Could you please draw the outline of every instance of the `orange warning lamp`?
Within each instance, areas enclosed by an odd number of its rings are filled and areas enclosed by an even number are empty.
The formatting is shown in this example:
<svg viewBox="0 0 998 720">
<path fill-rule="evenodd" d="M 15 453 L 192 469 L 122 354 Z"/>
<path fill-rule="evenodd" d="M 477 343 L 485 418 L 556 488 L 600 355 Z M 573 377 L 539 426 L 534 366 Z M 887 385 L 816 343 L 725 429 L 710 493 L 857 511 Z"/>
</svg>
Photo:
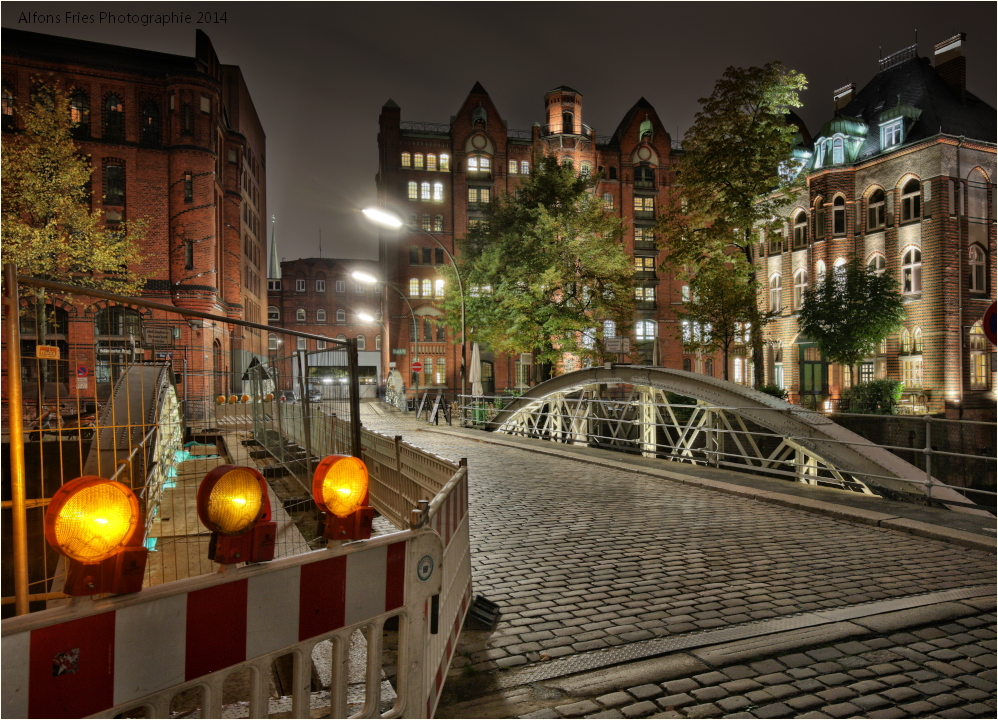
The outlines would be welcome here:
<svg viewBox="0 0 998 720">
<path fill-rule="evenodd" d="M 313 475 L 312 491 L 314 500 L 322 512 L 320 517 L 323 527 L 323 536 L 330 540 L 357 540 L 370 538 L 375 509 L 367 507 L 368 495 L 368 471 L 365 463 L 357 457 L 331 455 L 320 461 Z"/>
<path fill-rule="evenodd" d="M 45 536 L 50 545 L 69 559 L 64 593 L 75 596 L 103 593 L 128 593 L 141 591 L 148 552 L 142 545 L 144 531 L 138 501 L 131 489 L 121 483 L 95 476 L 84 476 L 67 483 L 54 494 L 45 515 Z"/>
<path fill-rule="evenodd" d="M 266 481 L 259 472 L 251 468 L 225 464 L 210 471 L 201 482 L 197 496 L 197 508 L 199 519 L 211 532 L 208 558 L 221 564 L 232 564 L 242 562 L 262 562 L 272 560 L 274 556 L 277 525 L 272 519 Z"/>
</svg>

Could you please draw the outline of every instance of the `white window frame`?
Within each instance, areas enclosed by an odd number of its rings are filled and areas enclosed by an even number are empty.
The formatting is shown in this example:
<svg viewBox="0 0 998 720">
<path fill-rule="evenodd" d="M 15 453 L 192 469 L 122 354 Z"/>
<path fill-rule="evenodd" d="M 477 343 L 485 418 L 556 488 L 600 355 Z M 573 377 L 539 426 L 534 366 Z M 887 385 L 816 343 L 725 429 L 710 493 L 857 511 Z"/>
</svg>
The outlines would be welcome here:
<svg viewBox="0 0 998 720">
<path fill-rule="evenodd" d="M 307 313 L 305 308 L 297 308 L 296 313 L 296 322 L 307 322 Z"/>
<path fill-rule="evenodd" d="M 886 226 L 886 196 L 884 192 L 881 188 L 876 188 L 870 194 L 867 205 L 867 231 L 874 231 L 882 229 Z M 880 198 L 874 201 L 874 195 L 880 194 Z"/>
<path fill-rule="evenodd" d="M 922 292 L 922 261 L 920 248 L 914 247 L 909 247 L 905 251 L 902 257 L 901 273 L 903 294 L 918 294 Z"/>
<path fill-rule="evenodd" d="M 807 271 L 803 269 L 799 269 L 794 275 L 794 310 L 800 310 L 803 304 L 804 296 L 808 286 L 808 275 Z"/>
<path fill-rule="evenodd" d="M 280 309 L 276 306 L 268 306 L 268 321 L 280 321 L 281 316 Z"/>
<path fill-rule="evenodd" d="M 832 140 L 832 165 L 840 165 L 845 163 L 845 147 L 844 138 L 841 136 L 835 136 Z"/>
<path fill-rule="evenodd" d="M 268 350 L 273 351 L 277 351 L 279 348 L 279 341 L 278 336 L 274 333 L 270 333 L 268 336 Z"/>
<path fill-rule="evenodd" d="M 968 266 L 970 273 L 970 292 L 986 292 L 987 284 L 987 255 L 985 250 L 977 243 L 971 243 L 968 255 Z"/>
<path fill-rule="evenodd" d="M 337 280 L 335 283 L 335 291 L 338 293 L 346 293 L 346 280 Z"/>
<path fill-rule="evenodd" d="M 419 189 L 417 181 L 409 181 L 407 184 L 407 196 L 409 200 L 414 201 L 419 199 L 419 195 L 418 193 Z"/>
<path fill-rule="evenodd" d="M 337 323 L 342 323 L 346 322 L 346 312 L 342 309 L 337 309 L 335 317 Z"/>
<path fill-rule="evenodd" d="M 295 280 L 296 286 L 296 292 L 306 292 L 306 279 L 300 278 Z"/>
<path fill-rule="evenodd" d="M 880 134 L 881 150 L 884 151 L 902 144 L 903 140 L 903 118 L 895 118 L 880 125 Z"/>
<path fill-rule="evenodd" d="M 316 312 L 316 321 L 319 323 L 325 323 L 327 319 L 326 309 L 322 308 L 318 308 Z"/>
<path fill-rule="evenodd" d="M 921 199 L 921 182 L 916 178 L 911 178 L 907 180 L 902 188 L 901 203 L 901 222 L 904 223 L 920 221 L 922 216 Z M 913 181 L 917 184 L 917 189 L 910 191 L 904 191 Z"/>
<path fill-rule="evenodd" d="M 419 297 L 420 282 L 418 278 L 410 278 L 409 281 L 409 293 L 408 293 L 410 297 Z"/>
<path fill-rule="evenodd" d="M 769 285 L 769 303 L 771 312 L 782 312 L 782 274 L 775 274 L 770 278 Z"/>
<path fill-rule="evenodd" d="M 315 281 L 316 291 L 318 293 L 324 293 L 326 289 L 325 284 L 325 279 L 318 279 Z"/>
<path fill-rule="evenodd" d="M 420 185 L 420 199 L 424 201 L 429 201 L 432 199 L 431 190 L 431 182 L 422 182 Z"/>
<path fill-rule="evenodd" d="M 307 350 L 307 342 L 306 338 L 302 337 L 297 337 L 297 350 Z"/>
<path fill-rule="evenodd" d="M 356 343 L 356 350 L 361 351 L 366 350 L 366 336 L 362 335 L 357 335 L 355 339 Z"/>
</svg>

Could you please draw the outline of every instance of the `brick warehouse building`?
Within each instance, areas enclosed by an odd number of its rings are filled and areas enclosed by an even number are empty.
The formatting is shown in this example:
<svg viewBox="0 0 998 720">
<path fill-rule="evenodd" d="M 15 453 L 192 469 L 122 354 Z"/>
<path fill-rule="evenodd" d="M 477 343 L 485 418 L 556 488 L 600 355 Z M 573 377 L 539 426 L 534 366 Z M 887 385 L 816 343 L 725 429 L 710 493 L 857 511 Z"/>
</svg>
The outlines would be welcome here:
<svg viewBox="0 0 998 720">
<path fill-rule="evenodd" d="M 362 397 L 376 397 L 377 387 L 384 379 L 381 358 L 383 332 L 381 322 L 383 288 L 379 284 L 369 285 L 358 281 L 351 276 L 352 272 L 360 271 L 376 277 L 380 271 L 373 261 L 305 258 L 277 263 L 276 244 L 272 241 L 268 293 L 267 322 L 272 326 L 298 330 L 339 340 L 356 339 Z M 343 355 L 331 353 L 315 355 L 309 357 L 309 380 L 318 385 L 343 378 Z M 327 349 L 325 341 L 311 342 L 299 337 L 294 348 L 285 347 L 277 334 L 271 333 L 268 339 L 268 353 L 273 357 L 287 357 L 296 350 L 319 351 Z M 363 320 L 358 313 L 367 314 L 372 320 Z M 299 389 L 294 387 L 282 385 L 282 389 Z"/>
<path fill-rule="evenodd" d="M 382 233 L 379 258 L 387 278 L 407 294 L 416 318 L 411 317 L 407 304 L 393 292 L 386 293 L 390 343 L 383 347 L 383 361 L 394 360 L 405 379 L 411 381 L 412 340 L 417 337 L 423 366 L 421 386 L 461 388 L 461 348 L 436 321 L 443 313 L 436 305 L 443 292 L 435 269 L 448 261 L 443 251 L 425 235 L 429 232 L 453 253 L 455 239 L 464 235 L 472 224 L 481 221 L 489 201 L 504 193 L 511 193 L 530 172 L 536 155 L 554 154 L 583 173 L 602 173 L 596 192 L 627 227 L 624 243 L 627 252 L 633 256 L 638 287 L 631 359 L 635 362 L 659 361 L 672 367 L 691 367 L 693 356 L 685 356 L 675 330 L 676 319 L 670 308 L 682 298 L 675 280 L 662 274 L 653 230 L 657 208 L 668 202 L 674 180 L 672 143 L 655 110 L 643 97 L 629 110 L 611 136 L 599 136 L 583 122 L 583 96 L 573 88 L 559 87 L 544 95 L 545 120 L 528 131 L 509 130 L 486 90 L 477 82 L 449 124 L 401 121 L 401 108 L 389 99 L 379 117 L 379 168 L 377 183 L 379 202 L 416 229 Z M 528 374 L 517 357 L 495 356 L 483 348 L 483 382 L 486 392 L 524 385 Z"/>
<path fill-rule="evenodd" d="M 148 224 L 138 273 L 149 276 L 142 296 L 156 302 L 262 323 L 266 251 L 262 218 L 266 217 L 265 136 L 239 67 L 220 63 L 207 35 L 198 30 L 194 57 L 172 55 L 3 28 L 3 132 L 19 131 L 18 106 L 29 101 L 37 82 L 55 82 L 70 94 L 80 152 L 93 158 L 93 205 L 105 211 L 107 223 L 144 218 Z M 142 344 L 143 326 L 172 326 L 174 364 L 185 356 L 191 375 L 187 390 L 192 395 L 241 391 L 240 374 L 254 356 L 265 356 L 266 333 L 222 324 L 193 328 L 174 315 L 167 319 L 148 309 L 124 306 L 107 307 L 105 302 L 70 304 L 54 299 L 54 337 L 49 341 L 92 370 L 94 382 L 80 392 L 106 396 L 124 364 L 165 358 Z M 22 372 L 26 394 L 37 386 L 33 364 Z M 34 331 L 23 327 L 25 350 L 33 356 Z"/>
<path fill-rule="evenodd" d="M 859 379 L 888 378 L 903 381 L 906 409 L 917 413 L 980 409 L 995 413 L 993 348 L 983 335 L 980 320 L 995 296 L 995 246 L 994 181 L 996 169 L 996 111 L 966 90 L 962 33 L 935 46 L 934 66 L 912 46 L 880 61 L 879 72 L 858 93 L 853 83 L 834 92 L 835 113 L 801 154 L 806 158 L 807 191 L 786 204 L 784 232 L 761 238 L 758 266 L 763 308 L 783 311 L 767 329 L 766 379 L 790 389 L 792 401 L 833 410 L 841 391 L 852 384 L 851 369 L 828 364 L 809 340 L 798 333 L 796 314 L 805 287 L 855 254 L 879 272 L 891 273 L 900 283 L 907 312 L 904 330 L 889 339 L 861 365 Z"/>
</svg>

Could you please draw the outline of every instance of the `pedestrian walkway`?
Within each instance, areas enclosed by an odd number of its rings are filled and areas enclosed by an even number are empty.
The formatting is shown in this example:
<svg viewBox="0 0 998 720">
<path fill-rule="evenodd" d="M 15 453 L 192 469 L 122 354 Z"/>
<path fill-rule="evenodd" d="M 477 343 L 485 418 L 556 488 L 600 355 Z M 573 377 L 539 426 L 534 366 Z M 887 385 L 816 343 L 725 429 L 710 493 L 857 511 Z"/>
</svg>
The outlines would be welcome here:
<svg viewBox="0 0 998 720">
<path fill-rule="evenodd" d="M 938 707 L 941 712 L 994 701 L 994 524 L 977 518 L 952 520 L 956 514 L 867 498 L 861 501 L 887 504 L 853 506 L 859 496 L 771 480 L 709 476 L 710 469 L 671 464 L 661 471 L 655 461 L 455 428 L 432 427 L 400 413 L 378 414 L 362 407 L 364 425 L 452 459 L 468 458 L 474 591 L 499 604 L 504 614 L 495 633 L 468 632 L 462 634 L 438 716 L 503 717 L 541 712 L 553 717 L 614 716 L 718 717 L 740 712 L 762 717 L 873 715 L 885 711 L 918 714 L 900 706 L 947 694 L 966 701 Z M 950 679 L 904 699 L 869 708 L 827 708 L 876 693 L 848 686 L 873 678 L 892 677 L 865 668 L 894 662 L 893 656 L 864 655 L 889 651 L 918 664 L 895 648 L 906 647 L 905 628 L 936 627 L 944 635 L 912 640 L 911 645 L 948 638 L 955 648 L 969 648 L 959 675 L 944 675 L 924 664 L 949 660 L 929 653 L 952 648 L 912 649 L 928 657 L 917 670 L 904 665 L 895 674 L 924 673 L 885 687 L 924 686 L 925 671 Z M 766 656 L 782 667 L 754 675 L 784 674 L 790 679 L 768 684 L 751 675 L 697 678 L 727 667 L 752 667 Z M 841 670 L 809 667 L 836 659 L 813 656 L 807 665 L 788 665 L 780 659 L 843 645 L 834 657 L 850 657 Z M 732 643 L 748 643 L 739 660 L 703 654 Z M 898 628 L 878 631 L 855 618 L 894 617 Z M 676 692 L 664 683 L 692 678 L 698 687 Z M 753 691 L 784 684 L 770 702 Z M 663 705 L 660 700 L 685 693 L 695 701 Z M 742 688 L 723 684 L 749 679 L 761 685 Z M 834 699 L 805 707 L 804 696 Z M 803 681 L 829 676 L 821 689 Z M 678 662 L 657 676 L 650 668 Z M 966 641 L 970 630 L 992 634 Z M 945 608 L 943 619 L 928 610 Z"/>
</svg>

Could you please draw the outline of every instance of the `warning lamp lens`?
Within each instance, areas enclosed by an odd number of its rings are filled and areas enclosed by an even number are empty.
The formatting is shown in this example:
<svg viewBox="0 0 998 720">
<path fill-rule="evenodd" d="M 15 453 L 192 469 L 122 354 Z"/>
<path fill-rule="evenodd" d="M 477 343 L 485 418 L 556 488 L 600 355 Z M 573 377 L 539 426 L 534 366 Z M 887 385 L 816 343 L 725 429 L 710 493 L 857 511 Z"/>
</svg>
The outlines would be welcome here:
<svg viewBox="0 0 998 720">
<path fill-rule="evenodd" d="M 313 495 L 329 512 L 339 517 L 347 517 L 361 506 L 367 497 L 368 485 L 368 473 L 365 463 L 358 458 L 346 456 L 330 456 L 323 459 L 316 469 L 313 479 Z"/>
<path fill-rule="evenodd" d="M 258 476 L 245 468 L 236 468 L 227 472 L 219 478 L 210 492 L 207 503 L 207 520 L 222 533 L 228 535 L 239 535 L 253 525 L 260 515 L 262 500 L 262 491 Z"/>
<path fill-rule="evenodd" d="M 57 507 L 53 497 L 54 518 L 50 518 L 56 547 L 70 558 L 86 563 L 97 563 L 113 555 L 121 549 L 132 534 L 139 520 L 137 505 L 129 489 L 120 483 L 106 480 L 96 484 L 89 484 L 71 493 L 69 497 Z"/>
</svg>

